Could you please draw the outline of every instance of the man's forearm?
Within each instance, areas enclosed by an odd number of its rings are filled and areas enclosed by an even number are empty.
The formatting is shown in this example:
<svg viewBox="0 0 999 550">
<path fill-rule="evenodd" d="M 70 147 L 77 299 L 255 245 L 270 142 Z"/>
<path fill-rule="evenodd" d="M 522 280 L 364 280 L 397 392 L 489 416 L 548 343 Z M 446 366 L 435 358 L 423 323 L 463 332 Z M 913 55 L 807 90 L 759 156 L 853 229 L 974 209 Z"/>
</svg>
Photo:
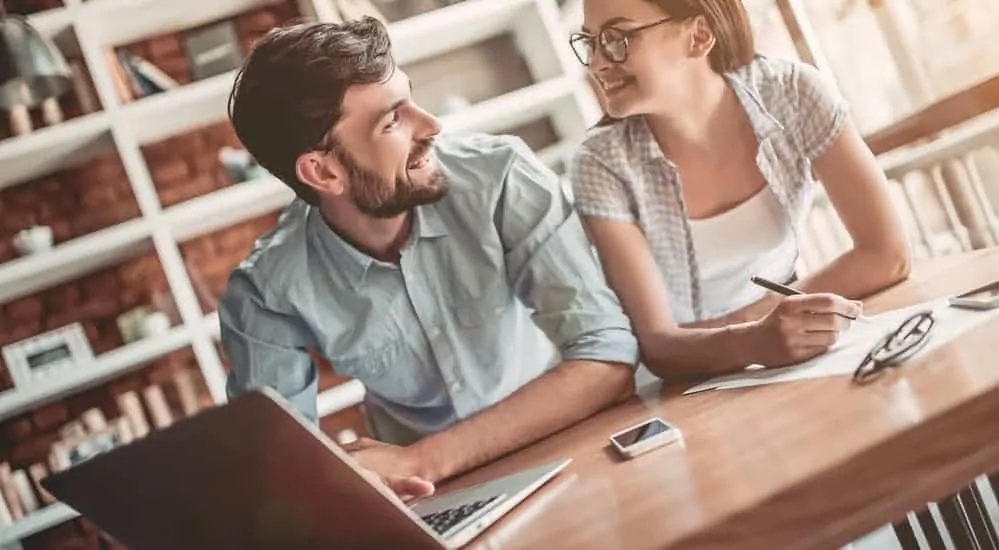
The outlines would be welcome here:
<svg viewBox="0 0 999 550">
<path fill-rule="evenodd" d="M 447 430 L 428 436 L 413 445 L 421 459 L 421 476 L 435 482 L 477 467 L 571 425 L 632 394 L 634 390 L 633 368 L 627 365 L 589 361 L 567 361 L 516 391 L 504 400 Z"/>
</svg>

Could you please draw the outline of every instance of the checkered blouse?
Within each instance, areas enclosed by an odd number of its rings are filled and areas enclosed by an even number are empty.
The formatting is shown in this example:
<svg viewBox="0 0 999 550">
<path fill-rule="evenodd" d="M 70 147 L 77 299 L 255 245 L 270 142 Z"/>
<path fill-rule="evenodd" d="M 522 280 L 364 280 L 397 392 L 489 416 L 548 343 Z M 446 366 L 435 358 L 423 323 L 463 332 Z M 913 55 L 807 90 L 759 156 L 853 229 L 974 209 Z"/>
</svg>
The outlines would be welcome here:
<svg viewBox="0 0 999 550">
<path fill-rule="evenodd" d="M 591 130 L 573 159 L 570 174 L 576 206 L 582 215 L 638 224 L 646 236 L 655 259 L 666 281 L 674 320 L 683 323 L 702 319 L 699 271 L 677 169 L 664 155 L 641 117 L 631 117 Z M 817 69 L 801 62 L 757 57 L 751 64 L 725 75 L 747 113 L 760 144 L 757 162 L 761 172 L 792 221 L 795 239 L 799 238 L 799 224 L 810 206 L 815 185 L 811 165 L 836 136 L 847 118 L 848 105 Z"/>
</svg>

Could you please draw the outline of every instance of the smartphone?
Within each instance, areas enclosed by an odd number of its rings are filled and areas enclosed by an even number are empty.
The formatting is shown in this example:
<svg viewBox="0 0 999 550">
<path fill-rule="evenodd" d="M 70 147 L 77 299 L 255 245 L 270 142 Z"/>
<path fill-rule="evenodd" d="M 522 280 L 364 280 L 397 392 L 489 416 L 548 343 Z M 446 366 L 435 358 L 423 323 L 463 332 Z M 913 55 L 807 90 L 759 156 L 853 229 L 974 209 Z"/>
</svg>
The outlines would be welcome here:
<svg viewBox="0 0 999 550">
<path fill-rule="evenodd" d="M 951 306 L 964 308 L 982 310 L 987 310 L 999 307 L 999 282 L 994 282 L 989 284 L 950 298 L 948 301 Z"/>
<path fill-rule="evenodd" d="M 626 458 L 631 458 L 681 439 L 681 434 L 678 428 L 658 417 L 654 417 L 639 424 L 628 428 L 614 434 L 610 437 L 610 441 L 620 455 Z"/>
</svg>

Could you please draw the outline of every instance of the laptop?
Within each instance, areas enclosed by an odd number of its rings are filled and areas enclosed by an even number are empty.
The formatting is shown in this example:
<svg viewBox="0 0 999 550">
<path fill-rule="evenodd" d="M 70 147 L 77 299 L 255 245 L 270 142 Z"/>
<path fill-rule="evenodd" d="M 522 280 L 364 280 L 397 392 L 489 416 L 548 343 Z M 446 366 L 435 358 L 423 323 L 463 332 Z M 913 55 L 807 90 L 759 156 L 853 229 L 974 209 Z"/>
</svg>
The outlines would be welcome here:
<svg viewBox="0 0 999 550">
<path fill-rule="evenodd" d="M 268 388 L 241 395 L 225 405 L 209 409 L 128 444 L 97 455 L 41 480 L 44 488 L 131 549 L 208 549 L 403 548 L 436 550 L 461 548 L 566 468 L 572 459 L 541 465 L 462 490 L 435 496 L 406 505 L 381 483 L 371 481 L 353 458 L 289 407 L 280 395 Z"/>
</svg>

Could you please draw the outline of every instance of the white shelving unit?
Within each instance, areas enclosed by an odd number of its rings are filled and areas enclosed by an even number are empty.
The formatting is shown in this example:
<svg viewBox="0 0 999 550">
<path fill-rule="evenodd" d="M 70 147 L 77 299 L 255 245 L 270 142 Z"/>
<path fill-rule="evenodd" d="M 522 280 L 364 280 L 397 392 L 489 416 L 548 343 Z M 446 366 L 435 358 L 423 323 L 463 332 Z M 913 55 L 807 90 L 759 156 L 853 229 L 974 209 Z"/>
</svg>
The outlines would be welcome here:
<svg viewBox="0 0 999 550">
<path fill-rule="evenodd" d="M 104 53 L 106 48 L 196 26 L 273 4 L 276 0 L 88 0 L 66 0 L 66 7 L 30 16 L 31 23 L 63 48 L 82 52 L 103 110 L 19 137 L 0 141 L 0 189 L 20 184 L 113 149 L 123 164 L 140 210 L 140 217 L 60 244 L 51 251 L 0 264 L 0 304 L 91 273 L 145 251 L 155 250 L 181 317 L 181 324 L 161 336 L 130 344 L 97 356 L 91 366 L 42 386 L 0 393 L 0 421 L 109 380 L 183 347 L 191 347 L 214 402 L 224 402 L 225 373 L 215 346 L 218 338 L 218 315 L 203 313 L 178 247 L 183 242 L 282 208 L 294 197 L 290 189 L 273 177 L 237 184 L 164 209 L 140 150 L 144 145 L 225 120 L 227 100 L 235 73 L 223 74 L 127 104 L 120 101 Z M 535 83 L 473 105 L 469 109 L 441 119 L 446 130 L 500 132 L 546 117 L 552 121 L 560 140 L 538 152 L 552 166 L 562 161 L 600 114 L 567 44 L 562 14 L 556 0 L 469 0 L 390 24 L 397 61 L 403 66 L 475 44 L 511 32 Z M 69 507 L 59 504 L 41 509 L 11 526 L 0 527 L 0 549 L 18 548 L 21 539 L 77 516 Z M 318 403 L 321 414 L 331 414 L 362 400 L 365 388 L 355 381 L 323 392 Z M 334 22 L 338 16 L 332 0 L 297 0 L 303 16 Z"/>
</svg>

